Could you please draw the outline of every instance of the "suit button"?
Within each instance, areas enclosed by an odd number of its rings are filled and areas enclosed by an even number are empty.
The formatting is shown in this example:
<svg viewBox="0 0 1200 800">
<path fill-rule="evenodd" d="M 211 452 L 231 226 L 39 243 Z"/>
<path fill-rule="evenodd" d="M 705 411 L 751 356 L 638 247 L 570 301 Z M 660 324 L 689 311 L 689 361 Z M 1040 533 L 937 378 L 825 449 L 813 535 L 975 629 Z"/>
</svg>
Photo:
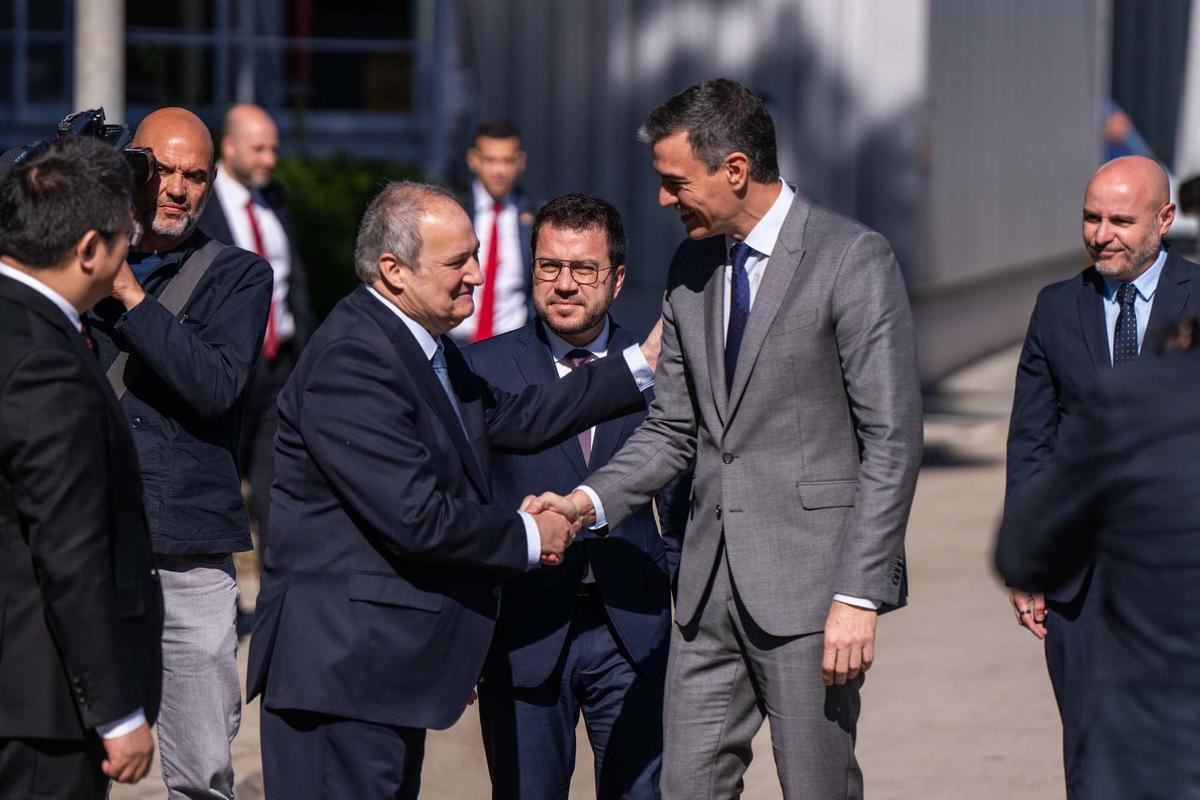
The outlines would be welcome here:
<svg viewBox="0 0 1200 800">
<path fill-rule="evenodd" d="M 143 424 L 143 419 L 140 417 L 135 417 L 131 419 L 131 427 L 135 429 L 141 428 Z"/>
<path fill-rule="evenodd" d="M 734 455 L 730 453 L 725 453 L 722 457 L 723 463 L 727 465 L 732 463 L 734 459 Z"/>
</svg>

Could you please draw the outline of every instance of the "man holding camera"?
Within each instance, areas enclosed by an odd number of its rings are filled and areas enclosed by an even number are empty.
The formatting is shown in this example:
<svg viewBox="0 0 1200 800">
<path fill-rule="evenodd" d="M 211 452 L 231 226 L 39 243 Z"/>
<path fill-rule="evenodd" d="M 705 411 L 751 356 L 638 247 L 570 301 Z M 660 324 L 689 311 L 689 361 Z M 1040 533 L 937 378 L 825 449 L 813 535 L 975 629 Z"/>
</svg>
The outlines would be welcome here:
<svg viewBox="0 0 1200 800">
<path fill-rule="evenodd" d="M 131 172 L 116 149 L 92 138 L 65 137 L 27 149 L 0 186 L 0 588 L 3 640 L 0 649 L 0 794 L 8 798 L 104 798 L 109 779 L 133 784 L 146 774 L 154 751 L 150 730 L 160 701 L 162 608 L 158 579 L 152 564 L 134 448 L 125 420 L 105 380 L 81 314 L 108 295 L 138 228 L 131 216 Z"/>
<path fill-rule="evenodd" d="M 157 723 L 163 774 L 170 796 L 234 796 L 230 744 L 240 725 L 241 701 L 236 660 L 237 587 L 231 553 L 252 549 L 237 467 L 243 391 L 260 352 L 271 303 L 272 272 L 264 260 L 251 252 L 214 243 L 195 228 L 211 190 L 215 170 L 211 135 L 198 117 L 183 108 L 163 108 L 148 115 L 135 132 L 133 145 L 152 149 L 157 164 L 146 185 L 135 190 L 135 209 L 145 229 L 144 238 L 117 274 L 111 298 L 97 305 L 91 322 L 101 362 L 122 404 L 139 457 L 153 551 L 163 586 L 164 608 L 162 709 Z"/>
</svg>

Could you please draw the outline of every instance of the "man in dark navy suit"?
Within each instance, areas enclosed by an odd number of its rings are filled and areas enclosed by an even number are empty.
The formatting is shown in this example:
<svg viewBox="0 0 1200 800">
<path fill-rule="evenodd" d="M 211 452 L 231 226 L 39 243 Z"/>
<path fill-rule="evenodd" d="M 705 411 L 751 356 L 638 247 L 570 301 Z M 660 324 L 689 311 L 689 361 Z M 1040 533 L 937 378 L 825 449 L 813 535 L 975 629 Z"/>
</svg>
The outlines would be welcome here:
<svg viewBox="0 0 1200 800">
<path fill-rule="evenodd" d="M 645 406 L 640 389 L 650 386 L 654 345 L 632 345 L 563 379 L 509 394 L 473 373 L 445 334 L 473 311 L 472 291 L 483 279 L 476 255 L 479 244 L 466 215 L 450 195 L 433 186 L 394 182 L 375 197 L 361 224 L 355 251 L 356 272 L 364 284 L 337 305 L 310 341 L 280 397 L 271 536 L 265 559 L 248 669 L 248 696 L 263 696 L 261 729 L 265 792 L 268 798 L 416 798 L 427 728 L 448 728 L 462 713 L 483 669 L 500 603 L 500 581 L 543 563 L 560 564 L 579 524 L 549 511 L 532 515 L 500 502 L 492 487 L 491 450 L 530 452 Z"/>
<path fill-rule="evenodd" d="M 678 564 L 690 482 L 676 482 L 659 496 L 662 536 L 649 507 L 644 507 L 604 537 L 589 531 L 568 550 L 563 569 L 541 568 L 504 584 L 501 615 L 480 689 L 481 721 L 495 799 L 563 798 L 574 768 L 576 723 L 582 710 L 594 753 L 597 797 L 657 798 L 661 763 L 663 689 L 671 610 L 670 581 Z M 512 392 L 568 376 L 580 365 L 638 342 L 607 315 L 625 280 L 626 235 L 617 209 L 602 199 L 572 193 L 555 199 L 539 211 L 532 227 L 534 321 L 517 330 L 471 346 L 466 354 L 474 370 L 495 386 Z M 566 494 L 615 453 L 646 415 L 643 408 L 532 454 L 492 453 L 496 501 L 503 507 L 516 507 L 526 496 L 548 490 Z"/>
<path fill-rule="evenodd" d="M 1098 377 L 1133 362 L 1157 332 L 1176 327 L 1183 316 L 1200 314 L 1200 294 L 1190 282 L 1200 274 L 1200 267 L 1165 251 L 1161 242 L 1175 218 L 1165 171 L 1154 161 L 1137 155 L 1110 161 L 1098 170 L 1087 186 L 1083 209 L 1083 239 L 1093 264 L 1078 276 L 1046 287 L 1038 296 L 1019 363 L 1008 443 L 1006 509 L 1016 500 L 1027 483 L 1051 461 L 1057 449 L 1060 425 L 1081 412 Z M 1096 586 L 1102 577 L 1085 558 L 1085 567 L 1055 585 L 1015 587 L 1009 595 L 1017 622 L 1046 643 L 1047 664 L 1063 723 L 1065 772 L 1069 799 L 1085 796 L 1081 762 L 1084 734 L 1091 718 L 1089 695 L 1093 642 L 1100 619 Z"/>
</svg>

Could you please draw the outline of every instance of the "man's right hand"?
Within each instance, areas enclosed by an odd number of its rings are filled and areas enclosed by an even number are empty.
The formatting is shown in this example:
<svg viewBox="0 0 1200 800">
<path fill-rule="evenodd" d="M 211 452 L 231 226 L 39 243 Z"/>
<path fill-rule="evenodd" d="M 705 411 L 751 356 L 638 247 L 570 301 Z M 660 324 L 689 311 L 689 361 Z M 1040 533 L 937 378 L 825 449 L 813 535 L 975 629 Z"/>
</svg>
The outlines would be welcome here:
<svg viewBox="0 0 1200 800">
<path fill-rule="evenodd" d="M 119 783 L 136 783 L 146 775 L 150 767 L 154 751 L 154 742 L 148 725 L 144 724 L 126 735 L 102 740 L 106 756 L 101 765 L 102 771 L 106 776 Z"/>
<path fill-rule="evenodd" d="M 544 500 L 530 496 L 526 498 L 522 504 L 521 510 L 532 514 L 541 538 L 541 560 L 543 564 L 554 566 L 561 564 L 566 550 L 571 544 L 579 528 L 578 515 L 574 507 L 565 499 L 554 496 L 555 500 Z"/>
<path fill-rule="evenodd" d="M 1037 639 L 1045 639 L 1047 631 L 1044 624 L 1046 619 L 1046 609 L 1044 593 L 1029 593 L 1016 589 L 1010 589 L 1010 600 L 1018 625 L 1027 628 Z"/>
</svg>

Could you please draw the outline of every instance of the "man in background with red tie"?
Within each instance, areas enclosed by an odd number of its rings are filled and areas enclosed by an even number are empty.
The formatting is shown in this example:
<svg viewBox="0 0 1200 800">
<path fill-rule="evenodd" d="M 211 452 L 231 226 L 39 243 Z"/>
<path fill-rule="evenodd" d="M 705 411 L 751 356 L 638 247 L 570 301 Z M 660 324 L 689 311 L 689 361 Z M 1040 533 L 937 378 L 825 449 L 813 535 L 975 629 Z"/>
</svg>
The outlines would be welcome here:
<svg viewBox="0 0 1200 800">
<path fill-rule="evenodd" d="M 199 228 L 213 239 L 259 254 L 270 264 L 273 274 L 273 298 L 261 357 L 246 389 L 240 460 L 241 476 L 250 483 L 248 508 L 259 538 L 259 553 L 265 549 L 269 528 L 270 488 L 273 478 L 274 437 L 277 423 L 276 397 L 288 378 L 312 327 L 306 276 L 281 186 L 273 180 L 279 136 L 276 124 L 263 109 L 250 103 L 232 106 L 225 115 L 211 201 L 201 214 Z"/>
<path fill-rule="evenodd" d="M 525 168 L 526 158 L 517 127 L 508 120 L 494 120 L 479 124 L 467 155 L 467 163 L 474 177 L 468 196 L 461 201 L 471 219 L 480 244 L 479 258 L 485 283 L 474 291 L 475 312 L 449 334 L 457 343 L 467 344 L 520 328 L 530 319 L 530 230 L 537 207 L 516 183 Z"/>
</svg>

